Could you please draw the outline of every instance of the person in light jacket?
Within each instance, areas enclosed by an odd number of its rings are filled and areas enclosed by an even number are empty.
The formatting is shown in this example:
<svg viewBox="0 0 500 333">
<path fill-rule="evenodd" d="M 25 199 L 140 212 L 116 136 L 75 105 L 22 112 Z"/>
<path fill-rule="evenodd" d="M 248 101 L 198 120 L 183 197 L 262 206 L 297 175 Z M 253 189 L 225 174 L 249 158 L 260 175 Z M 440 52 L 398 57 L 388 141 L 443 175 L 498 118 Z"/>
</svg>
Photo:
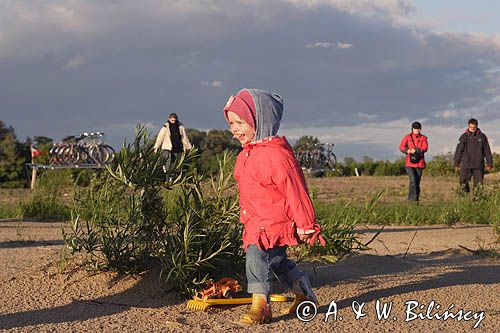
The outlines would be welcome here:
<svg viewBox="0 0 500 333">
<path fill-rule="evenodd" d="M 177 114 L 171 113 L 167 121 L 160 130 L 154 146 L 155 152 L 161 149 L 166 159 L 166 164 L 165 166 L 166 170 L 170 169 L 171 165 L 180 155 L 184 151 L 191 149 L 192 147 L 183 124 L 179 122 Z"/>
</svg>

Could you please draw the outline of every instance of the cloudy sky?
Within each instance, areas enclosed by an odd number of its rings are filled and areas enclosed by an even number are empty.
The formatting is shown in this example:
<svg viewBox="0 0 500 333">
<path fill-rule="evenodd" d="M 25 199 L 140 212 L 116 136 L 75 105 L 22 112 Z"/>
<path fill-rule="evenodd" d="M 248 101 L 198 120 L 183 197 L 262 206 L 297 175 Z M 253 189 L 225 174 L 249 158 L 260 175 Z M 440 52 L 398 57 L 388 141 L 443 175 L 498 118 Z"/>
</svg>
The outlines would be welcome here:
<svg viewBox="0 0 500 333">
<path fill-rule="evenodd" d="M 227 128 L 221 110 L 228 96 L 244 87 L 271 90 L 285 97 L 285 113 L 280 133 L 293 140 L 303 135 L 314 135 L 324 142 L 335 142 L 338 157 L 366 155 L 382 159 L 399 157 L 397 145 L 414 120 L 422 121 L 423 132 L 429 136 L 431 155 L 453 150 L 468 118 L 477 116 L 481 128 L 489 137 L 495 151 L 500 152 L 500 22 L 496 16 L 500 9 L 500 2 L 491 0 L 192 0 L 126 0 L 116 1 L 86 0 L 36 0 L 28 1 L 0 0 L 0 120 L 14 127 L 21 141 L 28 136 L 43 135 L 58 140 L 67 135 L 90 131 L 105 131 L 109 143 L 116 147 L 132 136 L 136 123 L 145 123 L 155 135 L 170 112 L 176 112 L 187 127 L 203 129 Z"/>
</svg>

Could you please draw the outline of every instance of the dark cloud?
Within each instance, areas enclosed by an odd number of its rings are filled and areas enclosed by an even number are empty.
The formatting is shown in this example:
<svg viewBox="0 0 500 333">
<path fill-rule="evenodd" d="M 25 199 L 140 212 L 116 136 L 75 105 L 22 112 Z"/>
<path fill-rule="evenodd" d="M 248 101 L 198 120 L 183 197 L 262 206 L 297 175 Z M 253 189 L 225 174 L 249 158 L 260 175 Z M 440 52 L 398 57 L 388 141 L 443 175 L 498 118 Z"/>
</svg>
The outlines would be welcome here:
<svg viewBox="0 0 500 333">
<path fill-rule="evenodd" d="M 380 124 L 400 119 L 427 119 L 437 124 L 458 126 L 464 121 L 459 116 L 474 111 L 491 118 L 498 106 L 498 86 L 499 48 L 486 40 L 463 34 L 439 34 L 395 22 L 390 15 L 405 15 L 413 9 L 409 1 L 397 1 L 394 8 L 377 7 L 374 16 L 359 15 L 344 2 L 332 1 L 335 5 L 296 6 L 290 2 L 244 1 L 151 1 L 142 2 L 58 1 L 3 5 L 0 26 L 0 83 L 1 119 L 14 127 L 21 138 L 30 135 L 46 135 L 57 139 L 65 135 L 90 130 L 106 131 L 112 144 L 117 145 L 132 135 L 135 124 L 141 122 L 157 129 L 170 112 L 177 112 L 186 126 L 205 129 L 226 127 L 220 110 L 229 95 L 243 87 L 256 87 L 277 91 L 285 97 L 286 112 L 283 127 L 289 129 L 316 126 L 362 126 L 367 114 Z M 457 117 L 439 117 L 451 104 Z M 393 150 L 388 147 L 379 147 L 376 154 L 391 156 Z M 307 47 L 320 44 L 329 47 Z"/>
</svg>

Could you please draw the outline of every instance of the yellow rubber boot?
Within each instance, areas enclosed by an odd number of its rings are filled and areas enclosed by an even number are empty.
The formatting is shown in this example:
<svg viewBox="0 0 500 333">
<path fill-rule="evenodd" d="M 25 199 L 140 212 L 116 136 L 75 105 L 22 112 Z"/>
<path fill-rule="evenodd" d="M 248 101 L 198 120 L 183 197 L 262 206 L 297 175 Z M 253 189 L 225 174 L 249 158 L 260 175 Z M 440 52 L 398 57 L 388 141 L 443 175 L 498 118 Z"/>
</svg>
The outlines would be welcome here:
<svg viewBox="0 0 500 333">
<path fill-rule="evenodd" d="M 290 314 L 294 315 L 298 306 L 304 301 L 311 301 L 317 305 L 318 303 L 317 297 L 312 289 L 308 279 L 305 275 L 293 282 L 292 292 L 295 294 L 295 299 L 291 306 L 287 309 L 282 310 L 280 314 Z"/>
<path fill-rule="evenodd" d="M 269 296 L 265 294 L 252 294 L 252 304 L 248 312 L 242 316 L 239 323 L 246 324 L 263 324 L 270 323 L 272 319 L 271 307 L 269 303 Z"/>
<path fill-rule="evenodd" d="M 295 315 L 297 307 L 304 301 L 307 300 L 306 296 L 302 294 L 295 294 L 295 299 L 291 306 L 289 308 L 281 310 L 281 314 L 286 315 L 290 315 L 288 314 Z"/>
</svg>

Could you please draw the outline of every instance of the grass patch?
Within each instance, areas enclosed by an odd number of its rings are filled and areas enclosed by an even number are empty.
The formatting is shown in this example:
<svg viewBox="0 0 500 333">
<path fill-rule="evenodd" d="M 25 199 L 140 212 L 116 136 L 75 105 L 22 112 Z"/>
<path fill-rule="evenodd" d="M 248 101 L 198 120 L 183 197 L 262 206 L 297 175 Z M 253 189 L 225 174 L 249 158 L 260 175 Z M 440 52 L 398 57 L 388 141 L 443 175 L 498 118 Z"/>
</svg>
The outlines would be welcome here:
<svg viewBox="0 0 500 333">
<path fill-rule="evenodd" d="M 71 178 L 68 170 L 47 170 L 41 174 L 35 188 L 26 200 L 21 201 L 19 208 L 21 218 L 31 218 L 49 220 L 55 219 L 60 220 L 69 220 L 71 216 L 71 208 L 61 199 L 64 197 L 63 190 L 71 186 Z"/>
<path fill-rule="evenodd" d="M 483 186 L 470 193 L 462 193 L 459 189 L 455 190 L 450 200 L 421 204 L 404 202 L 396 203 L 382 203 L 370 208 L 369 214 L 365 206 L 374 198 L 368 198 L 363 202 L 350 203 L 346 206 L 346 201 L 326 202 L 315 202 L 316 212 L 319 218 L 330 215 L 335 215 L 340 209 L 354 221 L 359 221 L 364 224 L 399 225 L 424 225 L 443 224 L 451 226 L 457 223 L 476 224 L 489 224 L 493 226 L 500 238 L 500 185 Z M 326 218 L 323 223 L 335 223 Z"/>
<path fill-rule="evenodd" d="M 20 215 L 19 205 L 18 204 L 8 203 L 0 203 L 0 219 L 11 219 L 18 218 Z"/>
</svg>

